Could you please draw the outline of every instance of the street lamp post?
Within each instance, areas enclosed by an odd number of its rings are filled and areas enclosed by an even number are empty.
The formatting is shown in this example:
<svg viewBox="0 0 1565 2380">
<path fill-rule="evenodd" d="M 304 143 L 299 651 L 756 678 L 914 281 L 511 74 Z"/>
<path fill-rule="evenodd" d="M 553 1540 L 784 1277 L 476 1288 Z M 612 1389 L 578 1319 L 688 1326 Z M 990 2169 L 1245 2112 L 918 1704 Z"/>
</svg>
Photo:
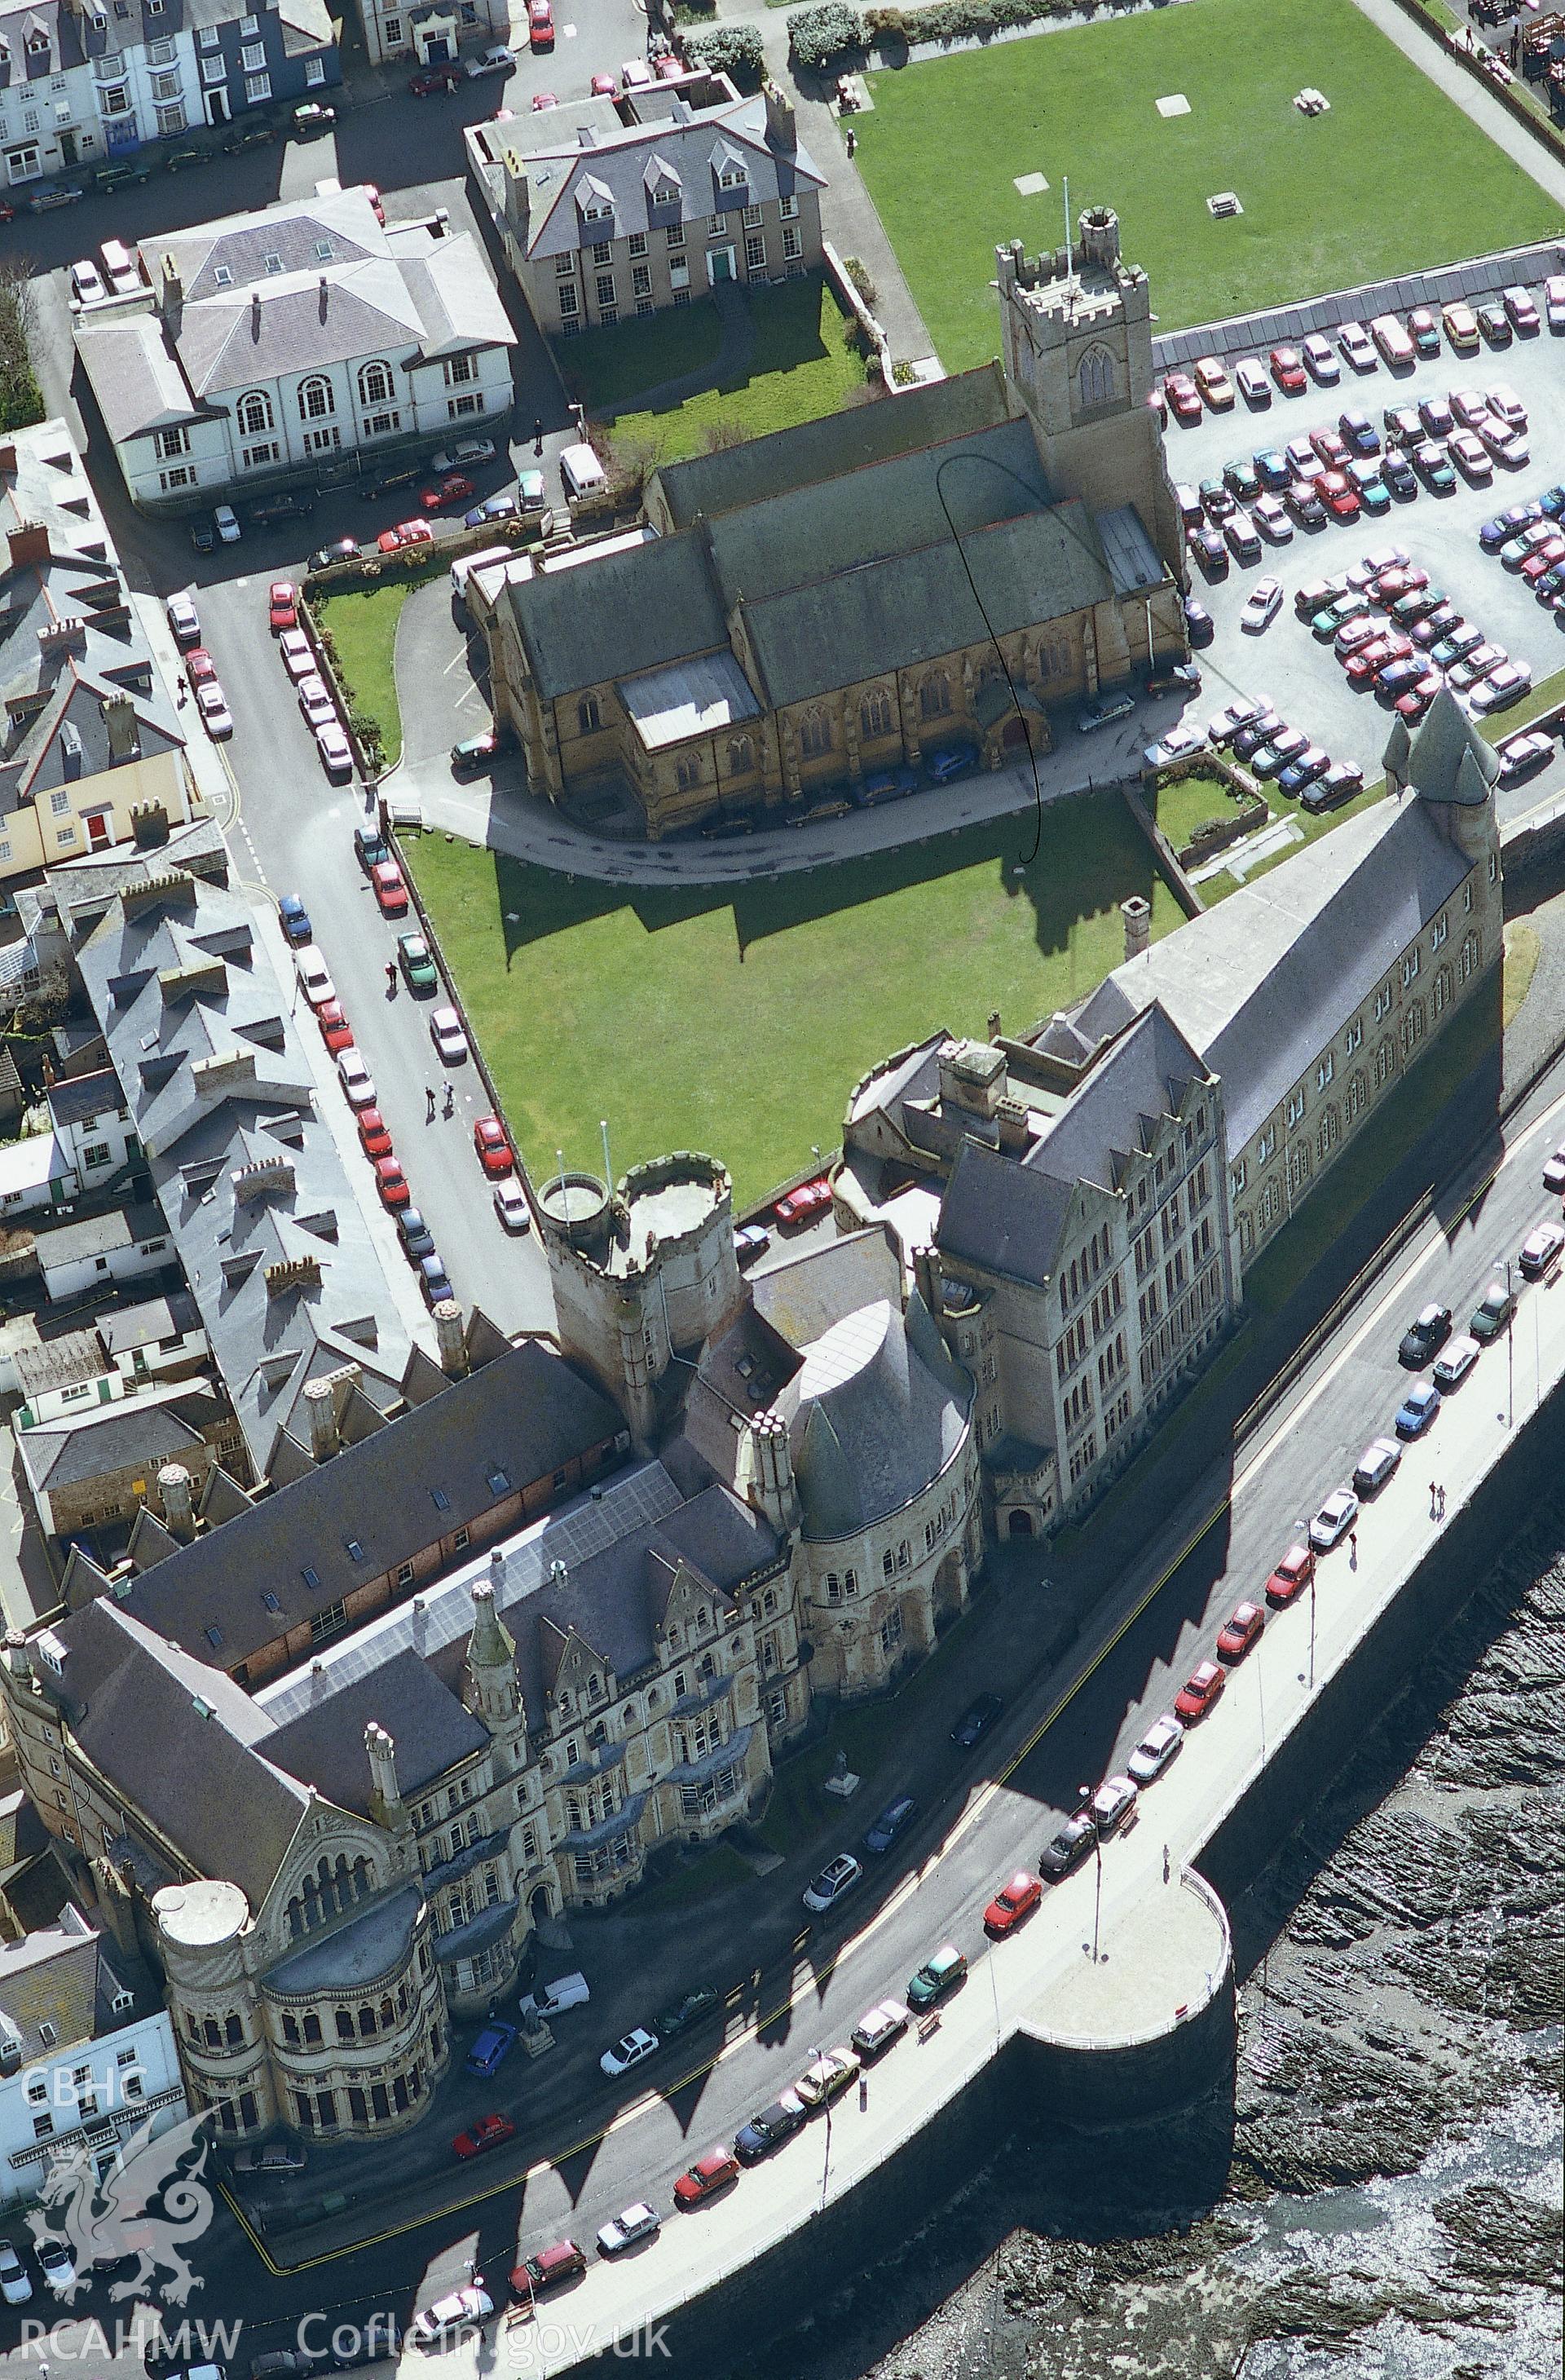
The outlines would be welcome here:
<svg viewBox="0 0 1565 2380">
<path fill-rule="evenodd" d="M 1514 1310 L 1512 1305 L 1507 1316 L 1506 1334 L 1508 1355 L 1508 1402 L 1507 1428 L 1514 1427 L 1514 1350 L 1513 1340 Z M 1495 1260 L 1504 1264 L 1508 1305 L 1510 1306 L 1512 1293 L 1511 1257 L 1508 1252 Z"/>
<path fill-rule="evenodd" d="M 1084 1785 L 1078 1788 L 1079 1802 L 1082 1813 L 1093 1823 L 1096 1872 L 1094 1927 L 1091 1957 L 1095 1966 L 1099 1960 L 1100 1919 L 1102 1876 L 1102 1837 L 1090 1810 L 1092 1791 L 1091 1786 Z"/>
<path fill-rule="evenodd" d="M 824 2214 L 826 2208 L 829 2180 L 831 2135 L 832 2102 L 829 2095 L 824 2097 L 825 2129 L 824 2155 L 819 2212 Z M 814 2067 L 823 2057 L 823 2050 L 818 2046 L 809 2050 L 809 2064 Z"/>
<path fill-rule="evenodd" d="M 1316 1635 L 1316 1569 L 1312 1560 L 1309 1577 L 1310 1620 L 1308 1682 L 1309 1690 L 1313 1693 L 1315 1682 Z M 1311 1551 L 1306 1524 L 1302 1521 L 1295 1521 L 1294 1527 L 1298 1540 L 1307 1551 Z"/>
</svg>

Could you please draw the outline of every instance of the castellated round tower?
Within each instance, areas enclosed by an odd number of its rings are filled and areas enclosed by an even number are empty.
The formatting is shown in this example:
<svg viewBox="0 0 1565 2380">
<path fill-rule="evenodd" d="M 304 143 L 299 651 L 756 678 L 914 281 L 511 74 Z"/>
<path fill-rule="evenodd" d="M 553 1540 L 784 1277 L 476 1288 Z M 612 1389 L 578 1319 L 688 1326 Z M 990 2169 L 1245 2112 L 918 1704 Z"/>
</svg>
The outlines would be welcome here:
<svg viewBox="0 0 1565 2380">
<path fill-rule="evenodd" d="M 623 1410 L 638 1450 L 649 1451 L 658 1438 L 659 1389 L 675 1354 L 687 1357 L 731 1318 L 744 1296 L 734 1243 L 732 1184 L 720 1162 L 699 1152 L 679 1151 L 630 1170 L 612 1196 L 597 1176 L 560 1172 L 535 1184 L 541 1236 L 547 1252 L 562 1345 L 565 1354 L 588 1369 Z"/>
</svg>

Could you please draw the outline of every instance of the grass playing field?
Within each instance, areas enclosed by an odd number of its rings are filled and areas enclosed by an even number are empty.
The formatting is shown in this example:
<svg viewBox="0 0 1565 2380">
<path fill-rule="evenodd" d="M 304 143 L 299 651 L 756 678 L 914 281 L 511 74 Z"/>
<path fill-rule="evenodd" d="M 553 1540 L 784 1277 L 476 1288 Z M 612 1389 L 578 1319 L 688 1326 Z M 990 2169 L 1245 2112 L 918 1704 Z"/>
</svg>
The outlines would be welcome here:
<svg viewBox="0 0 1565 2380">
<path fill-rule="evenodd" d="M 1347 0 L 1193 0 L 1191 5 L 1065 30 L 871 76 L 875 110 L 857 120 L 857 160 L 944 364 L 955 370 L 999 351 L 993 246 L 1020 236 L 1031 251 L 1061 243 L 1065 176 L 1074 217 L 1094 201 L 1119 211 L 1125 258 L 1147 268 L 1157 324 L 1164 331 L 1530 241 L 1559 228 L 1561 211 Z M 1244 215 L 1214 223 L 1204 201 L 1229 188 L 1240 195 Z M 1306 119 L 1291 103 L 1306 84 L 1325 92 L 1331 113 Z M 1190 114 L 1162 118 L 1154 103 L 1174 93 L 1189 99 Z M 1022 198 L 1013 179 L 1041 172 L 1048 192 Z"/>
<path fill-rule="evenodd" d="M 1100 794 L 1049 805 L 1039 856 L 1018 876 L 1018 853 L 1031 844 L 1032 815 L 934 838 L 921 845 L 728 890 L 675 893 L 575 881 L 437 837 L 409 840 L 407 856 L 527 1159 L 547 1170 L 561 1147 L 568 1162 L 599 1166 L 599 1119 L 609 1119 L 615 1171 L 675 1148 L 703 1148 L 729 1165 L 741 1203 L 772 1187 L 840 1139 L 843 1114 L 856 1077 L 894 1050 L 939 1027 L 982 1035 L 991 1008 L 1015 1031 L 1087 993 L 1123 954 L 1119 902 L 1136 892 L 1152 900 L 1154 936 L 1180 922 L 1177 904 L 1117 798 Z"/>
</svg>

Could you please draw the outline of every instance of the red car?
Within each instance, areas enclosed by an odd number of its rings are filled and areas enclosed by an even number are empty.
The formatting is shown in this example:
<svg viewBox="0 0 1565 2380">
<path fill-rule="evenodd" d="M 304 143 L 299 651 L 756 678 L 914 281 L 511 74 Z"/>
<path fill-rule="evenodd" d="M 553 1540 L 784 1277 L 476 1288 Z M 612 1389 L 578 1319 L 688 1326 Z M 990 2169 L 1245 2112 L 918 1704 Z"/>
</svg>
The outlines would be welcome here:
<svg viewBox="0 0 1565 2380">
<path fill-rule="evenodd" d="M 1280 346 L 1270 349 L 1269 362 L 1272 377 L 1283 394 L 1292 395 L 1303 393 L 1307 385 L 1306 377 L 1298 350 L 1292 346 Z"/>
<path fill-rule="evenodd" d="M 334 1000 L 322 1004 L 315 1014 L 322 1039 L 329 1052 L 334 1055 L 353 1043 L 354 1036 L 339 1001 Z"/>
<path fill-rule="evenodd" d="M 470 2130 L 459 2133 L 453 2139 L 453 2149 L 457 2158 L 465 2160 L 476 2157 L 513 2138 L 516 2128 L 511 2119 L 498 2113 L 491 2113 L 479 2119 Z"/>
<path fill-rule="evenodd" d="M 1315 491 L 1334 518 L 1343 521 L 1351 521 L 1358 517 L 1361 508 L 1359 494 L 1352 480 L 1342 471 L 1328 470 L 1315 481 Z"/>
<path fill-rule="evenodd" d="M 553 49 L 555 39 L 555 30 L 551 0 L 528 0 L 528 15 L 529 45 L 533 51 Z"/>
<path fill-rule="evenodd" d="M 476 1151 L 486 1174 L 495 1178 L 509 1175 L 513 1170 L 513 1156 L 502 1122 L 498 1116 L 491 1113 L 478 1120 L 473 1126 L 473 1139 Z"/>
<path fill-rule="evenodd" d="M 1329 469 L 1345 470 L 1350 458 L 1346 443 L 1339 432 L 1328 428 L 1316 430 L 1310 433 L 1310 444 L 1324 465 Z"/>
<path fill-rule="evenodd" d="M 825 1177 L 821 1176 L 804 1184 L 778 1200 L 772 1209 L 774 1220 L 782 1225 L 799 1220 L 830 1208 L 831 1202 L 831 1187 Z"/>
<path fill-rule="evenodd" d="M 697 2208 L 737 2180 L 740 2171 L 738 2160 L 729 2150 L 715 2146 L 703 2155 L 673 2185 L 673 2195 L 676 2204 L 686 2210 Z"/>
<path fill-rule="evenodd" d="M 594 96 L 616 97 L 619 88 L 617 79 L 612 74 L 600 72 L 593 75 L 590 83 L 590 93 Z"/>
<path fill-rule="evenodd" d="M 383 227 L 386 220 L 383 203 L 380 190 L 377 187 L 367 183 L 360 186 L 363 193 L 369 201 L 378 223 Z"/>
<path fill-rule="evenodd" d="M 395 863 L 388 860 L 375 864 L 370 872 L 371 886 L 381 912 L 388 917 L 406 915 L 409 905 L 407 891 L 404 878 Z"/>
<path fill-rule="evenodd" d="M 1265 1626 L 1265 1614 L 1261 1605 L 1247 1601 L 1240 1604 L 1218 1635 L 1216 1648 L 1220 1658 L 1235 1663 L 1243 1659 L 1258 1641 Z"/>
<path fill-rule="evenodd" d="M 356 1122 L 361 1146 L 366 1155 L 373 1159 L 380 1159 L 391 1154 L 393 1147 L 392 1137 L 377 1106 L 368 1106 L 358 1112 Z"/>
<path fill-rule="evenodd" d="M 269 599 L 269 623 L 272 633 L 276 635 L 297 626 L 297 591 L 292 582 L 282 580 L 271 584 Z"/>
<path fill-rule="evenodd" d="M 996 1936 L 1005 1936 L 1038 1905 L 1042 1896 L 1041 1880 L 1027 1871 L 1017 1871 L 997 1893 L 986 1909 L 983 1921 L 986 1931 Z"/>
<path fill-rule="evenodd" d="M 1418 720 L 1429 707 L 1444 683 L 1440 671 L 1431 669 L 1412 686 L 1395 698 L 1394 709 L 1403 719 Z"/>
<path fill-rule="evenodd" d="M 410 520 L 397 525 L 377 537 L 377 549 L 383 552 L 394 552 L 413 545 L 433 542 L 433 533 L 426 521 Z"/>
<path fill-rule="evenodd" d="M 1410 564 L 1402 565 L 1394 565 L 1381 574 L 1374 583 L 1375 599 L 1383 606 L 1387 607 L 1405 595 L 1423 591 L 1429 586 L 1428 574 L 1420 565 Z"/>
<path fill-rule="evenodd" d="M 413 96 L 424 96 L 454 91 L 459 87 L 463 78 L 461 67 L 449 64 L 428 68 L 410 77 L 407 88 Z"/>
<path fill-rule="evenodd" d="M 1202 419 L 1203 408 L 1200 395 L 1194 378 L 1186 372 L 1175 372 L 1168 375 L 1165 382 L 1165 393 L 1168 406 L 1176 419 L 1183 423 L 1192 423 Z"/>
<path fill-rule="evenodd" d="M 449 474 L 435 487 L 423 492 L 420 501 L 425 511 L 431 514 L 453 507 L 459 503 L 467 503 L 475 493 L 473 483 L 460 474 Z"/>
<path fill-rule="evenodd" d="M 192 689 L 216 679 L 215 665 L 209 652 L 202 647 L 198 645 L 186 652 L 184 659 L 186 674 Z"/>
<path fill-rule="evenodd" d="M 1215 1661 L 1205 1660 L 1199 1663 L 1175 1698 L 1174 1707 L 1177 1715 L 1188 1725 L 1203 1719 L 1222 1694 L 1226 1682 L 1226 1671 Z"/>
<path fill-rule="evenodd" d="M 378 1158 L 374 1166 L 376 1188 L 382 1206 L 389 1211 L 408 1206 L 411 1196 L 410 1187 L 399 1160 L 394 1154 Z"/>
<path fill-rule="evenodd" d="M 1356 686 L 1372 683 L 1381 668 L 1388 665 L 1392 657 L 1389 637 L 1379 635 L 1363 643 L 1347 657 L 1344 666 L 1348 683 Z"/>
<path fill-rule="evenodd" d="M 1294 1544 L 1290 1547 L 1265 1583 L 1266 1599 L 1280 1609 L 1292 1603 L 1309 1584 L 1315 1573 L 1316 1557 L 1312 1548 L 1304 1544 Z"/>
</svg>

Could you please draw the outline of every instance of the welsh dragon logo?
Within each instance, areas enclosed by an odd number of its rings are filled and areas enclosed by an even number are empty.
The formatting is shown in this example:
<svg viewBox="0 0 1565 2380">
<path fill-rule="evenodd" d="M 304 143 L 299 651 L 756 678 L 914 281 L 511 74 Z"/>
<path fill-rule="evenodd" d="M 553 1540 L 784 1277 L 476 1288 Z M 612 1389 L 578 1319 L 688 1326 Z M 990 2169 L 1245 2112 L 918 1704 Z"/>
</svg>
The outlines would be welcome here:
<svg viewBox="0 0 1565 2380">
<path fill-rule="evenodd" d="M 76 2277 L 63 2293 L 68 2303 L 90 2286 L 94 2264 L 112 2265 L 135 2258 L 136 2271 L 113 2280 L 109 2293 L 115 2301 L 160 2291 L 170 2303 L 181 2307 L 203 2283 L 182 2252 L 205 2233 L 213 2214 L 212 2194 L 201 2179 L 209 2144 L 204 2116 L 193 2116 L 152 2139 L 151 2120 L 131 2135 L 103 2179 L 98 2178 L 92 2155 L 83 2143 L 51 2164 L 38 2206 L 26 2216 L 36 2243 L 50 2236 L 63 2237 L 72 2254 Z"/>
</svg>

